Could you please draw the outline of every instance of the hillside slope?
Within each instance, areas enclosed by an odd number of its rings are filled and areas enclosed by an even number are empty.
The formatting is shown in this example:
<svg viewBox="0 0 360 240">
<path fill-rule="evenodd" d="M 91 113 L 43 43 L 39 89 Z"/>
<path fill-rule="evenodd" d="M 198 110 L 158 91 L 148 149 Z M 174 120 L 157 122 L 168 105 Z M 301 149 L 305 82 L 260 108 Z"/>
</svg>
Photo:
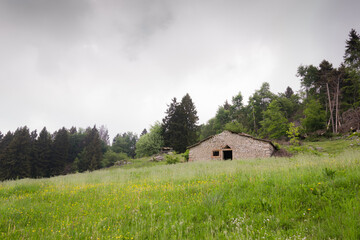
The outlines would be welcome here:
<svg viewBox="0 0 360 240">
<path fill-rule="evenodd" d="M 360 188 L 360 150 L 347 150 L 339 155 L 325 155 L 319 156 L 308 154 L 301 155 L 291 158 L 281 158 L 185 163 L 173 165 L 165 165 L 135 169 L 110 169 L 87 173 L 56 177 L 49 179 L 11 181 L 0 183 L 0 238 L 5 239 L 197 239 L 305 239 L 359 239 L 360 235 Z"/>
</svg>

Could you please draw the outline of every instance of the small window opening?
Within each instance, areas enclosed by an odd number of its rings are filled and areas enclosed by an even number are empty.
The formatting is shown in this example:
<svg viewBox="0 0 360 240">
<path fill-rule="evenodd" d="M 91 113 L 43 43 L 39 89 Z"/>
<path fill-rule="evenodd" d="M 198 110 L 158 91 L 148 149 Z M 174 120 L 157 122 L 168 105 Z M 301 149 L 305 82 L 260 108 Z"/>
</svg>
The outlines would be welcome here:
<svg viewBox="0 0 360 240">
<path fill-rule="evenodd" d="M 213 156 L 215 157 L 219 156 L 219 151 L 213 151 Z"/>
</svg>

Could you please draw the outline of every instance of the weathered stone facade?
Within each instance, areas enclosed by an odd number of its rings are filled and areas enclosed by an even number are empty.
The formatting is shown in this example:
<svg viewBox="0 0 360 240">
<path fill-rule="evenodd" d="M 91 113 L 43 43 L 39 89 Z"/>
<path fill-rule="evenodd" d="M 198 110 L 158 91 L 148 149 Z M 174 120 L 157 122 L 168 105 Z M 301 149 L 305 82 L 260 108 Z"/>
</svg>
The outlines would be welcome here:
<svg viewBox="0 0 360 240">
<path fill-rule="evenodd" d="M 189 147 L 189 161 L 207 160 L 216 159 L 220 160 L 252 158 L 263 157 L 271 157 L 275 150 L 275 146 L 268 140 L 258 139 L 246 134 L 234 133 L 229 131 L 225 131 L 217 135 L 212 136 L 196 144 Z"/>
</svg>

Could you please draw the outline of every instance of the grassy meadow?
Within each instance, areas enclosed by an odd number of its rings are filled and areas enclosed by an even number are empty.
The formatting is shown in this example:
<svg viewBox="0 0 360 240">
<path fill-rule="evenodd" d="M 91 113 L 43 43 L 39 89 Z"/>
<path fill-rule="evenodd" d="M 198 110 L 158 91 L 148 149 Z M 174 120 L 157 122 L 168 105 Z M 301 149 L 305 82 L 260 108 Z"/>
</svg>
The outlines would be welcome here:
<svg viewBox="0 0 360 240">
<path fill-rule="evenodd" d="M 112 168 L 98 171 L 36 180 L 26 179 L 0 183 L 0 239 L 360 239 L 360 147 L 344 147 L 336 153 L 327 153 L 326 143 L 321 154 L 304 153 L 290 158 L 280 158 L 182 163 L 173 165 L 153 164 L 140 167 L 141 162 L 121 168 Z"/>
</svg>

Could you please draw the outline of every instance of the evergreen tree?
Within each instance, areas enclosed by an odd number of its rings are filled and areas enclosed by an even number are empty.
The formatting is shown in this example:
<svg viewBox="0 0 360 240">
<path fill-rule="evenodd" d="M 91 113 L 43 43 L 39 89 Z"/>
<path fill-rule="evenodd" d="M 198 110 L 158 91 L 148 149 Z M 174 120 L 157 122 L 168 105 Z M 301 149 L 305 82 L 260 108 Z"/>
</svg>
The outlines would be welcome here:
<svg viewBox="0 0 360 240">
<path fill-rule="evenodd" d="M 350 108 L 355 108 L 360 106 L 360 36 L 353 28 L 349 34 L 349 38 L 346 42 L 346 48 L 344 57 L 346 74 L 345 75 L 344 84 L 341 89 L 343 93 L 343 102 L 344 110 L 348 110 Z"/>
<path fill-rule="evenodd" d="M 92 171 L 100 168 L 101 166 L 102 155 L 101 142 L 100 135 L 95 125 L 92 129 L 88 128 L 85 133 L 85 146 L 83 150 L 79 155 L 77 165 L 78 163 L 78 170 L 81 172 L 88 170 Z"/>
<path fill-rule="evenodd" d="M 35 162 L 34 160 L 32 165 L 33 173 L 33 177 L 50 177 L 50 167 L 51 163 L 52 151 L 51 147 L 52 143 L 51 135 L 47 130 L 45 126 L 40 133 L 34 145 L 33 150 L 35 158 Z"/>
<path fill-rule="evenodd" d="M 19 128 L 15 131 L 14 135 L 10 143 L 6 147 L 3 151 L 2 156 L 2 179 L 9 179 L 26 178 L 31 176 L 31 139 L 29 129 L 25 126 L 26 127 Z"/>
<path fill-rule="evenodd" d="M 6 180 L 8 176 L 8 170 L 6 166 L 6 160 L 5 150 L 12 141 L 14 136 L 9 130 L 6 135 L 3 137 L 2 138 L 0 142 L 0 180 Z"/>
<path fill-rule="evenodd" d="M 144 128 L 140 135 L 140 137 L 148 133 L 146 129 L 147 128 Z"/>
<path fill-rule="evenodd" d="M 63 128 L 54 133 L 54 139 L 52 149 L 52 160 L 50 166 L 50 176 L 63 174 L 66 166 L 68 162 L 69 146 L 69 135 L 67 130 L 63 127 Z"/>
<path fill-rule="evenodd" d="M 163 134 L 162 134 L 164 141 L 165 146 L 172 147 L 173 147 L 173 143 L 178 139 L 180 138 L 181 132 L 178 122 L 179 122 L 178 109 L 179 103 L 178 103 L 176 98 L 173 98 L 165 113 L 166 113 L 164 120 L 163 118 L 162 128 Z"/>
<path fill-rule="evenodd" d="M 198 118 L 196 109 L 189 94 L 186 94 L 182 99 L 180 103 L 177 102 L 175 97 L 166 112 L 167 114 L 163 120 L 163 126 L 162 124 L 164 142 L 166 146 L 172 147 L 175 151 L 179 152 L 183 152 L 187 149 L 185 148 L 197 141 L 197 132 L 198 128 L 197 124 Z"/>
<path fill-rule="evenodd" d="M 183 115 L 184 125 L 183 124 L 183 129 L 184 145 L 180 147 L 179 148 L 180 152 L 184 152 L 188 146 L 189 146 L 197 142 L 197 135 L 198 127 L 197 123 L 199 119 L 197 115 L 197 111 L 195 106 L 189 94 L 186 94 L 182 99 L 180 106 L 180 109 Z"/>
<path fill-rule="evenodd" d="M 360 35 L 353 29 L 352 28 L 349 34 L 349 38 L 346 42 L 345 53 L 344 58 L 346 66 L 351 68 L 354 69 L 360 70 Z"/>
<path fill-rule="evenodd" d="M 292 97 L 294 93 L 291 87 L 288 86 L 284 94 L 285 94 L 285 97 L 289 99 Z"/>
<path fill-rule="evenodd" d="M 67 172 L 72 172 L 76 171 L 76 167 L 75 160 L 78 156 L 83 150 L 85 146 L 85 131 L 81 130 L 77 131 L 75 127 L 74 127 L 70 129 L 69 140 L 69 149 L 68 156 L 67 165 L 65 168 Z"/>
</svg>

